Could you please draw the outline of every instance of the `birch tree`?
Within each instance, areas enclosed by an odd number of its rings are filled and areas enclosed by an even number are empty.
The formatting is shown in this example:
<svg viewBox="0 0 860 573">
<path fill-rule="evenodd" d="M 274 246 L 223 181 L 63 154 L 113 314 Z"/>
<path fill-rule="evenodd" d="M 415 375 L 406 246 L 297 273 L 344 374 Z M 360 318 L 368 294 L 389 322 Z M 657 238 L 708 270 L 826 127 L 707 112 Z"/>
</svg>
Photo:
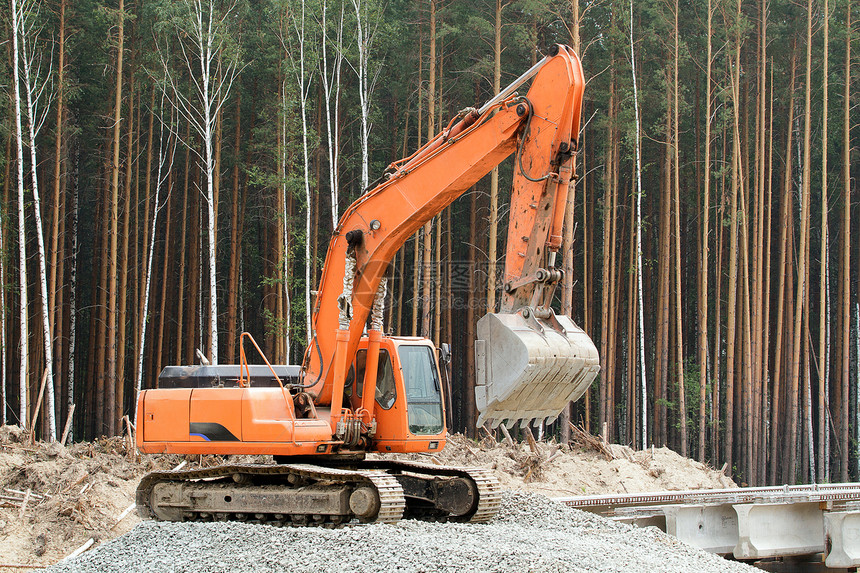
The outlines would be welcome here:
<svg viewBox="0 0 860 573">
<path fill-rule="evenodd" d="M 163 183 L 167 180 L 167 174 L 172 170 L 174 155 L 169 149 L 175 150 L 175 146 L 168 146 L 165 142 L 165 129 L 173 130 L 175 107 L 168 122 L 165 122 L 164 113 L 164 107 L 167 97 L 165 88 L 161 93 L 158 117 L 160 122 L 158 142 L 157 169 L 153 202 L 153 212 L 149 235 L 149 245 L 147 246 L 146 267 L 142 280 L 144 284 L 142 314 L 140 325 L 138 352 L 136 359 L 135 406 L 137 402 L 136 396 L 142 390 L 143 366 L 145 351 L 146 330 L 147 330 L 153 261 L 156 237 L 155 232 L 157 227 L 158 215 L 162 208 L 160 191 Z M 135 419 L 137 419 L 137 412 L 135 407 Z"/>
<path fill-rule="evenodd" d="M 23 5 L 21 17 L 19 21 L 20 25 L 16 30 L 21 38 L 21 66 L 24 72 L 24 83 L 26 99 L 30 156 L 30 170 L 37 237 L 44 345 L 46 378 L 45 393 L 45 414 L 48 425 L 48 437 L 50 441 L 56 441 L 55 399 L 53 381 L 53 348 L 50 321 L 49 295 L 48 291 L 45 243 L 43 231 L 37 169 L 37 149 L 36 138 L 47 118 L 53 93 L 50 81 L 52 71 L 50 63 L 45 64 L 42 55 L 40 12 L 41 6 L 39 2 L 28 2 Z"/>
<path fill-rule="evenodd" d="M 29 336 L 27 316 L 28 316 L 28 300 L 26 270 L 26 240 L 24 210 L 24 174 L 23 139 L 19 68 L 19 31 L 22 27 L 23 18 L 22 9 L 17 0 L 11 0 L 11 16 L 13 47 L 13 86 L 15 114 L 17 164 L 18 210 L 17 208 L 18 223 L 17 228 L 18 232 L 19 322 L 20 329 L 19 360 L 19 422 L 23 428 L 27 429 L 28 413 L 28 394 L 29 354 L 28 340 Z"/>
<path fill-rule="evenodd" d="M 312 266 L 311 257 L 311 215 L 310 208 L 311 204 L 309 130 L 307 118 L 308 108 L 308 99 L 312 83 L 312 76 L 306 72 L 306 52 L 310 44 L 306 24 L 306 9 L 305 2 L 301 2 L 301 8 L 297 11 L 293 9 L 292 2 L 288 7 L 291 24 L 293 29 L 291 34 L 286 31 L 281 31 L 280 39 L 290 62 L 298 94 L 302 131 L 303 170 L 306 211 L 305 230 L 305 290 L 306 336 L 309 343 L 312 335 L 311 314 L 311 270 Z"/>
<path fill-rule="evenodd" d="M 708 0 L 707 5 L 707 43 L 705 93 L 706 94 L 704 152 L 704 178 L 702 208 L 702 251 L 701 258 L 698 333 L 700 381 L 699 396 L 699 434 L 698 457 L 700 462 L 705 462 L 707 384 L 708 380 L 707 373 L 708 302 L 709 234 L 711 163 L 711 109 L 712 97 L 711 87 L 712 61 L 712 43 L 711 38 L 713 11 L 712 1 Z"/>
<path fill-rule="evenodd" d="M 323 0 L 321 28 L 323 36 L 321 44 L 322 55 L 320 59 L 322 66 L 322 80 L 324 95 L 327 147 L 331 204 L 331 211 L 332 229 L 337 228 L 338 216 L 340 142 L 338 129 L 332 129 L 332 122 L 336 123 L 339 116 L 340 106 L 341 69 L 344 58 L 342 49 L 343 41 L 344 8 L 342 4 L 335 35 L 331 76 L 329 72 L 329 64 L 328 47 L 329 43 L 327 19 L 327 0 Z"/>
<path fill-rule="evenodd" d="M 375 21 L 371 23 L 371 0 L 351 0 L 355 11 L 356 23 L 356 37 L 358 52 L 357 66 L 352 66 L 358 77 L 359 83 L 358 89 L 359 95 L 361 122 L 361 153 L 362 162 L 361 177 L 362 189 L 366 189 L 369 184 L 369 156 L 368 141 L 372 126 L 369 121 L 370 107 L 370 100 L 378 74 L 371 71 L 370 66 L 369 53 L 378 29 L 380 18 L 377 14 Z"/>
<path fill-rule="evenodd" d="M 173 104 L 182 116 L 193 128 L 204 144 L 202 152 L 192 149 L 202 160 L 206 181 L 209 290 L 209 329 L 210 337 L 209 362 L 215 366 L 218 362 L 217 259 L 216 254 L 217 210 L 215 190 L 216 167 L 214 141 L 217 119 L 222 108 L 228 99 L 233 84 L 240 71 L 238 40 L 229 33 L 232 20 L 237 11 L 237 1 L 222 8 L 216 0 L 184 0 L 178 4 L 172 21 L 182 58 L 183 71 L 190 79 L 191 88 L 188 94 L 169 65 L 167 47 L 159 49 L 166 80 L 173 93 Z"/>
<path fill-rule="evenodd" d="M 74 159 L 73 196 L 71 250 L 71 260 L 69 294 L 69 333 L 68 372 L 67 407 L 71 408 L 74 403 L 75 389 L 75 369 L 76 363 L 75 359 L 77 314 L 76 309 L 77 264 L 78 250 L 78 230 L 79 196 L 78 190 L 79 176 L 79 155 L 76 147 Z M 68 437 L 69 443 L 73 438 L 75 425 L 71 424 Z"/>
<path fill-rule="evenodd" d="M 496 302 L 496 284 L 498 213 L 499 172 L 498 167 L 494 167 L 490 173 L 490 196 L 488 260 L 487 303 L 488 312 L 495 312 Z M 501 89 L 501 53 L 502 13 L 509 3 L 496 0 L 494 12 L 494 51 L 493 94 L 497 95 Z"/>
<path fill-rule="evenodd" d="M 636 267 L 638 288 L 639 322 L 639 338 L 641 393 L 641 433 L 642 439 L 641 446 L 644 450 L 647 446 L 647 390 L 644 343 L 645 339 L 644 323 L 643 276 L 642 231 L 642 177 L 641 162 L 639 105 L 633 30 L 634 17 L 633 12 L 633 0 L 629 1 L 629 38 L 631 65 L 634 99 L 636 175 L 636 249 L 637 263 Z"/>
</svg>

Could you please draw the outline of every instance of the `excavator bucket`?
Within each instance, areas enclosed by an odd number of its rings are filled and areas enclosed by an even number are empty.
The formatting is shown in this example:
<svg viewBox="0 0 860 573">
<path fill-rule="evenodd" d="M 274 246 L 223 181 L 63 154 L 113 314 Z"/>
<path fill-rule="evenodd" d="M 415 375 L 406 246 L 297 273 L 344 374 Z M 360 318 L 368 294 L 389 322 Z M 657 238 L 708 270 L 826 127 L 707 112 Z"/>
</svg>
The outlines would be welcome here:
<svg viewBox="0 0 860 573">
<path fill-rule="evenodd" d="M 599 372 L 599 359 L 596 347 L 587 334 L 567 317 L 550 314 L 543 318 L 536 317 L 531 309 L 525 308 L 514 314 L 491 313 L 478 320 L 478 339 L 475 346 L 476 362 L 476 405 L 479 413 L 477 426 L 489 421 L 493 428 L 504 422 L 509 428 L 520 419 L 522 427 L 533 421 L 553 422 L 568 402 L 579 400 Z"/>
</svg>

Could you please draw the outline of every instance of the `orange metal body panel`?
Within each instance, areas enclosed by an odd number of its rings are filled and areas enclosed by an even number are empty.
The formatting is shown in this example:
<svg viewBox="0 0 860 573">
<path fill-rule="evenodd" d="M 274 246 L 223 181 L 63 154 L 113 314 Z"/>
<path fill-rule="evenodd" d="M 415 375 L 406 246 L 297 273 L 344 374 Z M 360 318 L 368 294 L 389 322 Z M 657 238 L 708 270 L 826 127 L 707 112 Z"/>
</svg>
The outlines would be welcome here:
<svg viewBox="0 0 860 573">
<path fill-rule="evenodd" d="M 283 456 L 312 455 L 330 452 L 331 444 L 300 443 L 296 445 L 290 443 L 264 442 L 181 442 L 165 441 L 167 442 L 147 442 L 143 444 L 138 443 L 139 450 L 144 453 L 182 454 L 241 455 L 276 455 Z M 326 446 L 326 451 L 317 450 L 318 446 Z"/>
<path fill-rule="evenodd" d="M 195 442 L 208 441 L 208 439 L 193 433 L 194 424 L 219 424 L 239 440 L 243 439 L 241 410 L 236 407 L 237 402 L 243 401 L 244 388 L 199 388 L 192 391 L 189 407 L 190 413 L 188 421 L 191 428 L 190 441 Z"/>
<path fill-rule="evenodd" d="M 148 391 L 141 392 L 138 399 L 138 408 L 137 433 L 138 445 L 143 441 L 174 441 L 185 442 L 189 441 L 189 409 L 192 389 L 177 389 L 175 390 L 166 390 L 147 396 Z"/>
<path fill-rule="evenodd" d="M 323 445 L 328 452 L 334 443 L 327 418 L 321 416 L 314 419 L 294 419 L 292 401 L 285 401 L 281 388 L 248 388 L 159 389 L 142 391 L 138 403 L 138 421 L 137 446 L 144 453 L 307 455 L 321 452 L 317 449 Z"/>
<path fill-rule="evenodd" d="M 331 409 L 317 408 L 317 418 L 295 418 L 292 400 L 286 400 L 282 388 L 272 387 L 234 388 L 160 389 L 141 391 L 138 404 L 138 448 L 145 453 L 212 454 L 226 455 L 231 454 L 310 455 L 318 453 L 337 451 L 343 444 L 333 438 L 330 422 Z M 387 410 L 374 400 L 373 415 L 377 423 L 377 431 L 369 446 L 369 451 L 409 453 L 442 450 L 446 440 L 446 428 L 434 435 L 415 435 L 409 431 L 407 394 L 398 347 L 402 345 L 433 347 L 427 339 L 383 337 L 379 342 L 380 350 L 385 350 L 390 358 L 396 392 L 395 403 Z M 352 387 L 344 405 L 354 411 L 360 407 L 362 401 Z M 358 349 L 367 349 L 368 337 L 362 337 Z M 443 421 L 445 402 L 443 398 L 441 402 Z"/>
<path fill-rule="evenodd" d="M 425 435 L 420 438 L 412 438 L 404 440 L 381 440 L 374 442 L 374 451 L 382 453 L 423 453 L 441 451 L 444 447 L 446 443 L 446 435 L 444 432 L 438 437 L 432 437 L 428 439 Z"/>
<path fill-rule="evenodd" d="M 505 281 L 514 281 L 535 271 L 542 263 L 544 249 L 557 250 L 561 245 L 562 226 L 573 162 L 561 165 L 552 165 L 562 144 L 568 144 L 578 137 L 581 104 L 584 81 L 581 65 L 571 51 L 568 57 L 557 56 L 543 67 L 527 95 L 534 111 L 521 158 L 522 168 L 532 179 L 539 179 L 554 171 L 557 175 L 541 181 L 531 181 L 519 173 L 519 164 L 513 169 L 515 173 L 510 210 L 508 239 L 506 244 Z"/>
<path fill-rule="evenodd" d="M 242 407 L 243 435 L 241 439 L 245 442 L 294 442 L 298 443 L 311 442 L 315 444 L 332 440 L 331 427 L 326 419 L 295 419 L 291 412 L 293 403 L 289 402 L 290 412 L 286 411 L 284 398 L 279 388 L 251 388 L 243 390 Z"/>
</svg>

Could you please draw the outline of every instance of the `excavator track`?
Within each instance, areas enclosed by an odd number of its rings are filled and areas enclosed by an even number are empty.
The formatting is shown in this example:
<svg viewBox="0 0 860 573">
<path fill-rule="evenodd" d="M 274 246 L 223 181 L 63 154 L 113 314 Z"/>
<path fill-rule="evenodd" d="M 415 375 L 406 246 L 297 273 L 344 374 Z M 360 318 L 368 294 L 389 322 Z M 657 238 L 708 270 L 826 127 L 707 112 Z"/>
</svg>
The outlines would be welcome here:
<svg viewBox="0 0 860 573">
<path fill-rule="evenodd" d="M 459 478 L 469 483 L 474 498 L 472 506 L 467 513 L 457 516 L 439 516 L 437 512 L 413 506 L 407 494 L 407 514 L 417 519 L 433 518 L 454 521 L 474 523 L 485 523 L 494 517 L 498 511 L 501 500 L 501 490 L 500 483 L 490 470 L 481 468 L 472 468 L 441 466 L 417 462 L 385 460 L 373 460 L 364 462 L 362 467 L 377 469 L 382 469 L 395 476 L 409 473 L 444 478 Z"/>
<path fill-rule="evenodd" d="M 172 521 L 242 521 L 280 525 L 337 527 L 357 519 L 362 522 L 393 523 L 405 517 L 423 520 L 480 523 L 488 521 L 497 513 L 501 497 L 499 482 L 489 470 L 438 466 L 413 462 L 378 460 L 354 463 L 347 467 L 325 467 L 301 464 L 269 465 L 230 465 L 196 470 L 151 472 L 143 478 L 136 491 L 136 504 L 141 517 Z"/>
<path fill-rule="evenodd" d="M 362 522 L 393 523 L 400 520 L 406 507 L 402 489 L 395 478 L 379 470 L 357 471 L 308 465 L 264 465 L 248 464 L 223 466 L 194 470 L 152 472 L 144 476 L 136 491 L 136 506 L 141 517 L 172 521 L 244 521 L 277 525 L 309 525 L 335 527 L 357 519 Z M 363 511 L 356 514 L 353 500 L 356 496 Z"/>
</svg>

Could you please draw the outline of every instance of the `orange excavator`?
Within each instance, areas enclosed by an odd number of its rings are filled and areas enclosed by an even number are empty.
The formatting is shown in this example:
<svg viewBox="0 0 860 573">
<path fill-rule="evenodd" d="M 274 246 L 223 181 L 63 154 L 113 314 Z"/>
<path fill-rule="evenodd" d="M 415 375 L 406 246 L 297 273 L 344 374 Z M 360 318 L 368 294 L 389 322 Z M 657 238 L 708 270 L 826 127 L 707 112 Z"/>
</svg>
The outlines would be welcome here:
<svg viewBox="0 0 860 573">
<path fill-rule="evenodd" d="M 496 514 L 500 498 L 499 483 L 489 471 L 365 457 L 367 453 L 439 452 L 446 443 L 446 389 L 440 370 L 442 355 L 427 338 L 384 336 L 383 314 L 387 271 L 394 255 L 409 237 L 507 157 L 516 154 L 500 313 L 489 313 L 477 323 L 475 397 L 480 426 L 554 420 L 561 410 L 584 393 L 599 371 L 597 350 L 589 337 L 566 316 L 556 316 L 550 305 L 562 273 L 555 266 L 577 145 L 584 81 L 580 61 L 571 48 L 556 44 L 543 59 L 480 109 L 463 110 L 442 132 L 409 157 L 389 165 L 382 178 L 344 212 L 331 239 L 312 317 L 313 334 L 301 366 L 249 365 L 242 347 L 239 366 L 170 366 L 159 375 L 159 388 L 140 392 L 137 405 L 137 445 L 142 453 L 273 455 L 276 464 L 234 464 L 195 470 L 152 472 L 142 479 L 135 498 L 141 515 L 164 520 L 242 520 L 280 524 L 332 526 L 350 522 L 394 522 L 404 517 L 481 523 Z M 516 91 L 531 79 L 527 94 Z"/>
</svg>

